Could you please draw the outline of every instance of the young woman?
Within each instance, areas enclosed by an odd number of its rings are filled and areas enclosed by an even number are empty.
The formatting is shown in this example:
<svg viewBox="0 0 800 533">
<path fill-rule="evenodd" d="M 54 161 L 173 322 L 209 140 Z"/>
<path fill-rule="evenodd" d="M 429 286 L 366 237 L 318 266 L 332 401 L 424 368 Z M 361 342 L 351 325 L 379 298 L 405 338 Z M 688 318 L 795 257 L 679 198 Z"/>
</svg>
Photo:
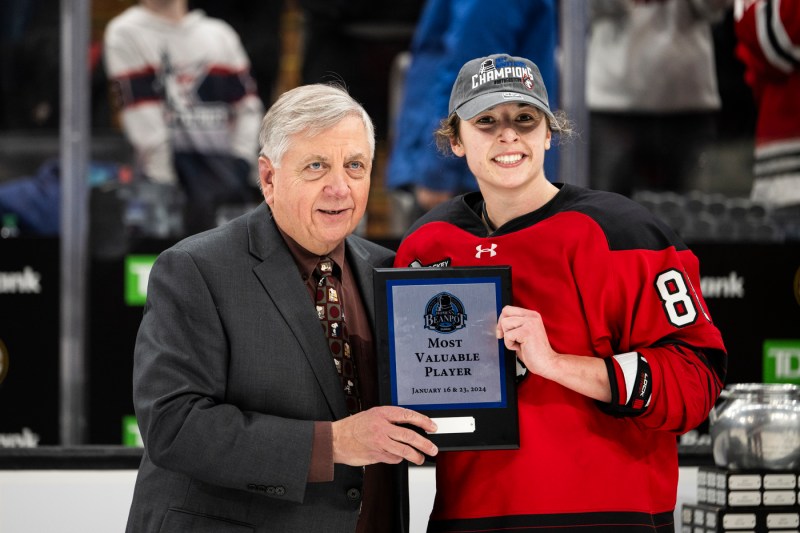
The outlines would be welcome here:
<svg viewBox="0 0 800 533">
<path fill-rule="evenodd" d="M 638 204 L 620 195 L 548 182 L 542 165 L 554 133 L 569 133 L 568 123 L 549 109 L 547 93 L 536 65 L 524 58 L 495 55 L 470 61 L 462 67 L 451 94 L 449 115 L 436 135 L 457 157 L 465 157 L 481 191 L 459 196 L 429 212 L 413 225 L 399 247 L 395 265 L 512 266 L 513 304 L 501 311 L 496 332 L 527 370 L 518 385 L 520 450 L 441 452 L 436 459 L 437 491 L 428 531 L 564 531 L 581 526 L 581 531 L 672 531 L 678 479 L 677 436 L 704 422 L 723 385 L 727 357 L 719 331 L 712 323 L 700 291 L 698 260 L 673 232 Z"/>
</svg>

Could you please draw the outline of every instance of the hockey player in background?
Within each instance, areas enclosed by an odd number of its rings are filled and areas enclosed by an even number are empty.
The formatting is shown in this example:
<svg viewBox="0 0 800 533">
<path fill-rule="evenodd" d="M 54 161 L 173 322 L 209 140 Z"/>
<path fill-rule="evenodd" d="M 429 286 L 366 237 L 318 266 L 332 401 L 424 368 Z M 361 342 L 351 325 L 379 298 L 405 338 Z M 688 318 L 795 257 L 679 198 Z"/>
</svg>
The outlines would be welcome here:
<svg viewBox="0 0 800 533">
<path fill-rule="evenodd" d="M 800 240 L 800 2 L 789 0 L 763 1 L 744 0 L 736 3 L 737 55 L 745 65 L 745 80 L 753 91 L 757 109 L 757 122 L 755 134 L 755 151 L 754 180 L 751 195 L 753 200 L 769 204 L 787 240 Z"/>
<path fill-rule="evenodd" d="M 250 62 L 236 32 L 224 21 L 206 16 L 201 10 L 188 10 L 188 0 L 140 0 L 138 5 L 132 6 L 110 21 L 104 34 L 104 55 L 105 65 L 120 112 L 122 129 L 135 151 L 137 175 L 150 183 L 180 188 L 186 195 L 185 227 L 190 234 L 216 226 L 217 209 L 223 206 L 256 203 L 257 179 L 252 163 L 257 157 L 257 138 L 263 111 L 250 70 Z"/>
</svg>

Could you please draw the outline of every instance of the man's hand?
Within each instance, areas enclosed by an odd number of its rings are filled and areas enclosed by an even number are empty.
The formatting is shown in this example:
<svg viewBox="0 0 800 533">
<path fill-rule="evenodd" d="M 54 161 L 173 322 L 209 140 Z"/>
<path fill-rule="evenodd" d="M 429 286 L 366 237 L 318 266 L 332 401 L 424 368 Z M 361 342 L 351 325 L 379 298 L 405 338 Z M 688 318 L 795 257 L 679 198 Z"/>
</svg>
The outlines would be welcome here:
<svg viewBox="0 0 800 533">
<path fill-rule="evenodd" d="M 411 410 L 394 406 L 384 406 L 373 408 L 334 422 L 332 426 L 333 446 L 333 463 L 341 463 L 353 466 L 363 466 L 381 462 L 395 465 L 405 459 L 420 466 L 425 460 L 424 454 L 434 457 L 438 452 L 437 447 L 429 440 L 412 430 L 396 424 L 409 424 L 414 425 L 430 433 L 435 432 L 437 428 L 434 422 L 426 416 Z"/>
</svg>

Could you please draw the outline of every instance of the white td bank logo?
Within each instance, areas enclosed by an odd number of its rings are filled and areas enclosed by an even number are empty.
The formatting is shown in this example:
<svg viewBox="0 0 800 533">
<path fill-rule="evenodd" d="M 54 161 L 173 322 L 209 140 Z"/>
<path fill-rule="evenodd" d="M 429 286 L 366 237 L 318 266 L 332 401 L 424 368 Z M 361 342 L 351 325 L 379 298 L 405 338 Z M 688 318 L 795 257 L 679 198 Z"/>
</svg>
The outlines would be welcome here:
<svg viewBox="0 0 800 533">
<path fill-rule="evenodd" d="M 0 294 L 37 294 L 41 293 L 41 274 L 33 269 L 29 266 L 25 266 L 22 271 L 14 272 L 0 272 Z"/>
<path fill-rule="evenodd" d="M 125 301 L 128 306 L 143 306 L 146 300 L 147 289 L 150 272 L 157 255 L 131 255 L 126 257 L 125 262 Z"/>
<path fill-rule="evenodd" d="M 717 276 L 719 277 L 707 276 L 701 278 L 701 288 L 704 298 L 726 298 L 741 299 L 745 297 L 745 279 L 734 271 L 731 271 L 728 276 Z"/>
</svg>

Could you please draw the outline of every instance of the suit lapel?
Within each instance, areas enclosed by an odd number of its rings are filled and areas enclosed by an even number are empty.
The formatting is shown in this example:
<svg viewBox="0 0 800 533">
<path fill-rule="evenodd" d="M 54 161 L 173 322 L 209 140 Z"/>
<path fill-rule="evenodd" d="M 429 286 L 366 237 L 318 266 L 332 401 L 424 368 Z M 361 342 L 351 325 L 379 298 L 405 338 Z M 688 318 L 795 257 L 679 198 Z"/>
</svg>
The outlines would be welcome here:
<svg viewBox="0 0 800 533">
<path fill-rule="evenodd" d="M 253 269 L 255 274 L 277 309 L 281 314 L 301 347 L 317 379 L 329 406 L 336 419 L 341 419 L 348 415 L 339 379 L 332 362 L 327 341 L 318 320 L 314 308 L 306 294 L 307 290 L 300 277 L 294 261 L 274 223 L 269 208 L 263 204 L 249 215 L 248 229 L 251 254 L 263 261 Z"/>
<path fill-rule="evenodd" d="M 348 237 L 346 240 L 346 250 L 347 258 L 357 284 L 363 305 L 364 305 L 371 329 L 375 331 L 374 316 L 374 302 L 371 296 L 374 290 L 373 285 L 373 266 L 369 260 L 367 252 L 355 239 Z"/>
</svg>

